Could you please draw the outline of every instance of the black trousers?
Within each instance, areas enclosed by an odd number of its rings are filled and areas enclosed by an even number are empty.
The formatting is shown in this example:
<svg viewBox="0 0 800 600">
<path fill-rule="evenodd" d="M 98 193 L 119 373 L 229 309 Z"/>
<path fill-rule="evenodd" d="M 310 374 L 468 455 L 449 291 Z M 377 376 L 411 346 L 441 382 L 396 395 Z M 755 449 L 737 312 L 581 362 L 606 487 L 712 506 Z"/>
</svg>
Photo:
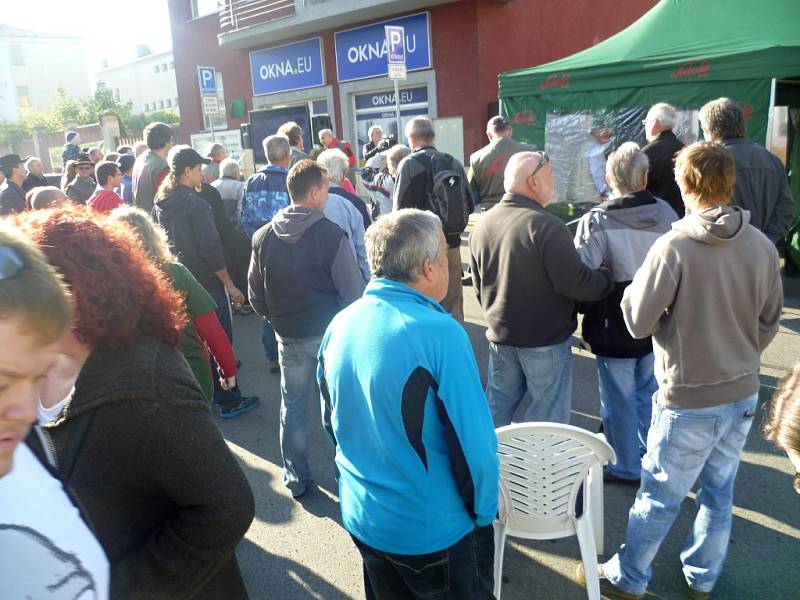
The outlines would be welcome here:
<svg viewBox="0 0 800 600">
<path fill-rule="evenodd" d="M 401 555 L 382 552 L 370 547 L 353 537 L 363 559 L 365 594 L 367 600 L 494 600 L 493 590 L 494 534 L 493 527 L 489 525 L 476 528 L 452 546 L 444 550 L 424 555 Z"/>
</svg>

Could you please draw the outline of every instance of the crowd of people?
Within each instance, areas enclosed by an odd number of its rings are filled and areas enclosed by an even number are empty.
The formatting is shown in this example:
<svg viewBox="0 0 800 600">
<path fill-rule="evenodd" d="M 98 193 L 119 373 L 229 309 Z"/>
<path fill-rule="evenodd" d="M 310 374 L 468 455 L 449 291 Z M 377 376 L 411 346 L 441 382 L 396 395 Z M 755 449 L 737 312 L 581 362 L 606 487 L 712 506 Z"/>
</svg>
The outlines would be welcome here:
<svg viewBox="0 0 800 600">
<path fill-rule="evenodd" d="M 352 146 L 326 129 L 318 133 L 321 146 L 306 155 L 302 127 L 290 121 L 262 141 L 267 164 L 243 182 L 239 165 L 217 143 L 204 154 L 173 142 L 173 131 L 162 122 L 147 125 L 143 148 L 122 147 L 109 154 L 83 152 L 77 132 L 66 132 L 62 186 L 48 186 L 39 159 L 1 156 L 0 223 L 0 437 L 0 545 L 26 548 L 0 565 L 0 581 L 13 597 L 37 597 L 38 591 L 58 585 L 99 598 L 247 598 L 234 552 L 254 517 L 254 498 L 244 474 L 217 427 L 209 407 L 227 420 L 257 409 L 261 400 L 239 388 L 232 314 L 258 314 L 267 369 L 280 373 L 280 441 L 284 484 L 292 498 L 301 499 L 315 484 L 309 457 L 308 396 L 319 395 L 324 429 L 334 446 L 342 522 L 362 557 L 366 598 L 493 598 L 494 533 L 500 476 L 495 429 L 515 420 L 568 423 L 572 407 L 572 337 L 583 312 L 581 341 L 596 357 L 603 430 L 618 459 L 603 472 L 606 483 L 638 486 L 622 548 L 598 570 L 606 597 L 644 598 L 654 558 L 690 489 L 697 483 L 698 516 L 681 558 L 690 598 L 708 598 L 720 576 L 729 541 L 735 474 L 757 409 L 760 356 L 777 332 L 783 299 L 777 243 L 793 219 L 785 171 L 777 158 L 745 138 L 745 119 L 738 104 L 723 98 L 704 105 L 699 117 L 707 140 L 683 147 L 672 132 L 676 109 L 661 102 L 644 119 L 648 147 L 625 141 L 602 159 L 603 192 L 572 235 L 562 220 L 545 209 L 556 193 L 549 155 L 514 139 L 510 121 L 496 116 L 487 123 L 488 145 L 471 156 L 468 167 L 437 148 L 432 120 L 416 116 L 405 125 L 406 147 L 372 127 L 361 173 Z M 800 363 L 775 394 L 765 432 L 800 471 Z M 487 324 L 489 358 L 485 390 L 464 321 L 461 247 L 475 206 L 482 208 L 469 239 L 469 276 Z M 597 179 L 595 164 L 585 178 Z"/>
</svg>

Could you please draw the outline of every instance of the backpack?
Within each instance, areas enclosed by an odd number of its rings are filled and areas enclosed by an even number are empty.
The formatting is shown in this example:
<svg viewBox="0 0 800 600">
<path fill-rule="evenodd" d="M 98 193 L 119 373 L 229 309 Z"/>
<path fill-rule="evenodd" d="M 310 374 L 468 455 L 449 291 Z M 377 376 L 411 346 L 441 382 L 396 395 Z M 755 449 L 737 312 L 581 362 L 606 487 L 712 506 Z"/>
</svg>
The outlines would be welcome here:
<svg viewBox="0 0 800 600">
<path fill-rule="evenodd" d="M 426 165 L 428 180 L 428 209 L 440 217 L 445 235 L 460 235 L 466 227 L 473 208 L 471 204 L 471 195 L 467 187 L 464 171 L 452 156 L 434 150 L 431 154 L 417 153 L 410 155 Z"/>
</svg>

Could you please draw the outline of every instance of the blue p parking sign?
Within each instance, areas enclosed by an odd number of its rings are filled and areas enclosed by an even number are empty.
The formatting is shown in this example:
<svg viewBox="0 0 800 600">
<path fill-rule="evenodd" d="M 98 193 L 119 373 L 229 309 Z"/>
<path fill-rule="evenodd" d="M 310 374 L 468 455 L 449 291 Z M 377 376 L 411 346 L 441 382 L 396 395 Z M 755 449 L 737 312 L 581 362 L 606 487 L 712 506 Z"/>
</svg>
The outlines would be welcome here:
<svg viewBox="0 0 800 600">
<path fill-rule="evenodd" d="M 201 94 L 217 94 L 216 75 L 216 69 L 213 67 L 206 67 L 198 66 L 198 76 L 200 91 Z"/>
<path fill-rule="evenodd" d="M 405 64 L 405 40 L 404 27 L 400 26 L 394 26 L 386 25 L 385 32 L 387 47 L 388 63 Z"/>
</svg>

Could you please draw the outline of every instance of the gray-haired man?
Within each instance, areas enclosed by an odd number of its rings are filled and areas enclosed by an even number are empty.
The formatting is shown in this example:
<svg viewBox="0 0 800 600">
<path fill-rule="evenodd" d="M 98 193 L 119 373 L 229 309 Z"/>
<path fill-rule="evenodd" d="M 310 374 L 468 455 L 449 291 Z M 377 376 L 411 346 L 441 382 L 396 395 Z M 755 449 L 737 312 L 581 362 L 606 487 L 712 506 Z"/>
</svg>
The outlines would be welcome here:
<svg viewBox="0 0 800 600">
<path fill-rule="evenodd" d="M 405 132 L 412 153 L 399 164 L 397 178 L 393 193 L 394 209 L 413 208 L 434 212 L 441 220 L 448 247 L 449 275 L 449 287 L 441 305 L 460 322 L 464 322 L 463 305 L 461 247 L 461 235 L 466 228 L 470 214 L 474 209 L 474 202 L 467 184 L 467 177 L 462 165 L 452 156 L 438 151 L 435 147 L 435 132 L 432 120 L 417 116 L 406 124 Z"/>
<path fill-rule="evenodd" d="M 366 598 L 435 598 L 443 600 L 480 600 L 493 597 L 493 531 L 491 525 L 496 513 L 499 478 L 495 435 L 469 338 L 463 328 L 447 315 L 439 304 L 448 289 L 447 246 L 438 217 L 428 212 L 406 208 L 381 217 L 366 233 L 370 266 L 375 276 L 362 298 L 336 315 L 327 330 L 320 349 L 318 375 L 323 398 L 323 423 L 336 446 L 342 520 L 363 557 Z"/>
<path fill-rule="evenodd" d="M 650 163 L 646 189 L 657 197 L 665 200 L 680 218 L 685 212 L 683 201 L 675 179 L 674 168 L 675 155 L 683 148 L 683 143 L 677 138 L 673 132 L 677 119 L 677 113 L 674 106 L 664 103 L 658 103 L 651 107 L 643 121 L 646 138 L 648 143 L 642 150 L 648 158 Z"/>
<path fill-rule="evenodd" d="M 795 208 L 785 169 L 779 158 L 761 146 L 746 138 L 746 123 L 741 106 L 730 98 L 720 98 L 709 102 L 701 108 L 699 116 L 704 135 L 707 140 L 720 143 L 734 155 L 736 172 L 733 196 L 729 204 L 750 210 L 750 224 L 762 231 L 773 243 L 777 242 L 786 235 L 794 220 Z"/>
</svg>

